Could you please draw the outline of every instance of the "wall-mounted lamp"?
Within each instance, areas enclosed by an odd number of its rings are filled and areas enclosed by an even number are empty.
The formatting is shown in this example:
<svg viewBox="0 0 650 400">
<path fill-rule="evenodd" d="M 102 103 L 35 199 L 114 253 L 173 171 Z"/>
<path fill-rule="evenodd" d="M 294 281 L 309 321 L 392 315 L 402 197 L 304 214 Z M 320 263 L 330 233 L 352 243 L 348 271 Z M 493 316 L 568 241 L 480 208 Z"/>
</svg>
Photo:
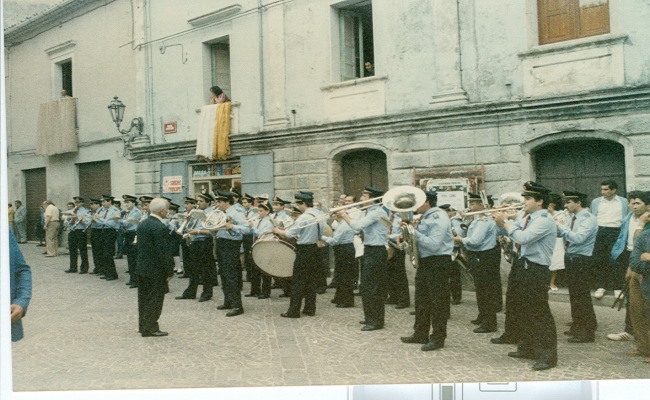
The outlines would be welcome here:
<svg viewBox="0 0 650 400">
<path fill-rule="evenodd" d="M 131 125 L 128 131 L 120 129 L 120 125 L 123 120 L 124 112 L 126 106 L 119 100 L 117 96 L 115 96 L 111 102 L 108 107 L 113 121 L 115 123 L 118 130 L 122 135 L 128 135 L 128 139 L 125 139 L 125 143 L 131 140 L 137 135 L 141 135 L 144 127 L 144 123 L 141 117 L 132 118 Z M 138 133 L 131 134 L 131 132 L 135 128 Z"/>
</svg>

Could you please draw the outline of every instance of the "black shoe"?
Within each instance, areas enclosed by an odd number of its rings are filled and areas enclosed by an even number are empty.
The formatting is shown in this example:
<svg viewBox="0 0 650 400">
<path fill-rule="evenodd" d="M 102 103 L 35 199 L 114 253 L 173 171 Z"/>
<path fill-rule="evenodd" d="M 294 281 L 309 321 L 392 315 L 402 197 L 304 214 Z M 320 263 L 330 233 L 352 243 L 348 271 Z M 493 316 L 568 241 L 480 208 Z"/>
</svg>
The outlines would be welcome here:
<svg viewBox="0 0 650 400">
<path fill-rule="evenodd" d="M 226 314 L 227 317 L 231 317 L 240 315 L 244 313 L 244 312 L 243 308 L 235 308 Z"/>
<path fill-rule="evenodd" d="M 332 299 L 330 302 L 333 304 L 338 304 L 338 300 L 336 299 Z"/>
<path fill-rule="evenodd" d="M 402 337 L 400 339 L 403 343 L 414 344 L 425 344 L 429 343 L 428 338 L 418 338 L 414 336 L 416 335 L 410 335 L 412 336 Z"/>
<path fill-rule="evenodd" d="M 395 307 L 395 309 L 404 309 L 409 307 L 411 305 L 407 304 L 397 304 Z"/>
<path fill-rule="evenodd" d="M 188 274 L 184 273 L 182 273 L 184 274 L 178 277 L 181 279 L 190 278 L 190 276 Z"/>
<path fill-rule="evenodd" d="M 259 299 L 266 299 L 270 298 L 270 295 L 265 294 L 261 294 L 256 297 Z"/>
<path fill-rule="evenodd" d="M 359 324 L 366 325 L 369 323 L 365 320 L 361 320 L 363 321 L 359 321 Z"/>
<path fill-rule="evenodd" d="M 158 332 L 142 333 L 141 332 L 141 336 L 144 337 L 161 337 L 168 336 L 168 334 L 167 332 L 157 331 Z"/>
<path fill-rule="evenodd" d="M 260 294 L 248 293 L 250 294 L 245 294 L 244 297 L 258 297 L 259 295 Z"/>
<path fill-rule="evenodd" d="M 410 311 L 409 314 L 410 315 L 414 316 L 415 314 L 416 316 L 416 312 L 413 310 L 414 311 Z"/>
<path fill-rule="evenodd" d="M 116 277 L 108 277 L 104 279 L 108 282 L 109 281 L 113 281 L 119 279 Z"/>
<path fill-rule="evenodd" d="M 461 299 L 452 299 L 451 302 L 452 305 L 457 305 L 461 304 Z"/>
<path fill-rule="evenodd" d="M 480 326 L 472 331 L 475 333 L 492 333 L 497 331 L 496 327 L 492 328 L 491 328 L 484 326 Z"/>
<path fill-rule="evenodd" d="M 506 355 L 513 358 L 530 359 L 534 359 L 538 358 L 534 355 L 535 354 L 531 352 L 513 351 L 515 352 L 510 352 Z"/>
<path fill-rule="evenodd" d="M 390 298 L 389 298 L 384 301 L 384 304 L 396 304 L 396 301 Z"/>
<path fill-rule="evenodd" d="M 335 289 L 337 288 L 337 284 L 335 282 L 331 282 L 327 287 L 329 289 Z"/>
<path fill-rule="evenodd" d="M 87 271 L 83 271 L 83 270 L 78 273 L 80 274 L 86 274 L 89 272 Z"/>
<path fill-rule="evenodd" d="M 121 255 L 117 255 L 119 256 L 115 256 L 114 259 L 121 259 L 124 257 Z"/>
<path fill-rule="evenodd" d="M 209 300 L 213 297 L 211 296 L 200 296 L 199 300 L 197 301 L 200 302 L 204 302 Z"/>
<path fill-rule="evenodd" d="M 289 298 L 290 296 L 289 294 L 283 293 L 279 295 L 279 298 Z"/>
<path fill-rule="evenodd" d="M 132 283 L 131 281 L 127 281 L 129 282 L 125 283 L 125 285 L 129 286 L 133 284 Z"/>
<path fill-rule="evenodd" d="M 326 287 L 322 287 L 318 288 L 316 292 L 318 293 L 316 294 L 325 294 L 327 289 Z"/>
<path fill-rule="evenodd" d="M 576 334 L 570 330 L 566 330 L 568 331 L 564 331 L 564 335 L 569 336 L 575 336 Z"/>
<path fill-rule="evenodd" d="M 545 370 L 556 367 L 557 362 L 539 361 L 538 361 L 533 365 L 532 369 L 535 371 L 540 371 Z"/>
<path fill-rule="evenodd" d="M 69 269 L 64 271 L 66 273 L 77 273 L 77 270 Z"/>
<path fill-rule="evenodd" d="M 364 325 L 361 329 L 361 331 L 372 331 L 376 330 L 383 329 L 383 326 L 379 325 Z"/>
<path fill-rule="evenodd" d="M 222 305 L 217 306 L 217 309 L 220 310 L 228 310 L 232 309 L 232 306 L 224 304 Z"/>
<path fill-rule="evenodd" d="M 89 272 L 89 274 L 93 275 L 97 275 L 100 273 L 95 270 L 91 271 L 93 272 Z"/>
<path fill-rule="evenodd" d="M 436 341 L 431 341 L 426 344 L 424 344 L 421 348 L 422 351 L 431 351 L 439 349 L 444 347 L 444 342 Z"/>
<path fill-rule="evenodd" d="M 290 318 L 300 318 L 300 316 L 298 315 L 294 315 L 287 313 L 283 313 L 279 315 L 283 316 L 281 317 Z"/>
<path fill-rule="evenodd" d="M 566 340 L 570 343 L 591 343 L 595 342 L 595 338 L 593 337 L 587 337 L 575 336 L 570 338 L 569 338 Z"/>
<path fill-rule="evenodd" d="M 128 287 L 130 288 L 138 288 L 138 285 L 137 284 L 133 284 Z M 167 293 L 169 292 L 164 292 Z"/>
<path fill-rule="evenodd" d="M 519 344 L 517 343 L 519 342 L 512 338 L 508 337 L 504 335 L 502 335 L 499 337 L 490 339 L 491 343 L 496 344 Z"/>
<path fill-rule="evenodd" d="M 338 304 L 337 303 L 336 308 L 353 308 L 354 306 L 354 304 Z"/>
<path fill-rule="evenodd" d="M 197 297 L 187 297 L 183 295 L 179 296 L 176 296 L 175 299 L 178 300 L 186 300 L 184 299 L 191 300 L 189 299 L 193 300 Z"/>
<path fill-rule="evenodd" d="M 312 318 L 315 314 L 315 312 L 305 311 L 303 309 L 302 313 L 303 315 L 312 316 Z"/>
<path fill-rule="evenodd" d="M 478 319 L 471 320 L 470 322 L 475 325 L 482 325 L 482 323 L 481 319 L 477 318 Z"/>
</svg>

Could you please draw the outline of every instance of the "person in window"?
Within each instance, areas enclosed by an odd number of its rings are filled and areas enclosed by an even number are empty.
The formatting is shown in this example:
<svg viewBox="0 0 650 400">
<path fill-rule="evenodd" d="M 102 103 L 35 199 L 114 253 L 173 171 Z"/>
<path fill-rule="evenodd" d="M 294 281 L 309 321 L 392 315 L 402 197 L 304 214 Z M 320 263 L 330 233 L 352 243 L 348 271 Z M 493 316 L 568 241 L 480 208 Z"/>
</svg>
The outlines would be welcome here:
<svg viewBox="0 0 650 400">
<path fill-rule="evenodd" d="M 210 91 L 210 97 L 209 104 L 217 104 L 227 102 L 231 101 L 230 100 L 220 87 L 216 86 L 214 86 L 209 89 Z"/>
<path fill-rule="evenodd" d="M 364 66 L 365 72 L 364 70 L 364 75 L 365 77 L 374 76 L 375 74 L 374 64 L 370 61 L 365 61 Z"/>
</svg>

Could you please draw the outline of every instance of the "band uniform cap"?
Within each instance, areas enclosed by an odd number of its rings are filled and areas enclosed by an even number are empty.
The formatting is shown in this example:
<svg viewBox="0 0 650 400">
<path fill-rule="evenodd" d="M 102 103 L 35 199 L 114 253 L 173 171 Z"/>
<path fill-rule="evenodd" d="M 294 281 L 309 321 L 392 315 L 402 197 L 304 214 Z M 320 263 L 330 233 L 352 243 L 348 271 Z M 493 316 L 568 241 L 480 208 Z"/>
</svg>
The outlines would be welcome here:
<svg viewBox="0 0 650 400">
<path fill-rule="evenodd" d="M 304 201 L 309 201 L 313 200 L 313 197 L 310 195 L 302 193 L 299 193 L 294 196 L 294 197 L 297 201 L 306 202 Z"/>
<path fill-rule="evenodd" d="M 228 192 L 235 196 L 239 198 L 242 198 L 242 196 L 240 192 L 235 189 L 234 190 L 233 188 L 231 192 Z"/>
<path fill-rule="evenodd" d="M 153 197 L 144 195 L 142 196 L 140 196 L 139 199 L 142 202 L 151 202 L 153 199 Z"/>
<path fill-rule="evenodd" d="M 160 198 L 161 198 L 168 201 L 170 204 L 172 201 L 172 199 L 164 196 L 160 196 Z"/>
<path fill-rule="evenodd" d="M 543 186 L 532 181 L 527 181 L 525 184 L 524 182 L 522 196 L 543 195 L 550 193 L 550 190 Z"/>
<path fill-rule="evenodd" d="M 582 199 L 587 197 L 587 194 L 582 193 L 577 191 L 573 191 L 565 190 L 562 197 L 568 199 Z"/>
<path fill-rule="evenodd" d="M 104 200 L 113 201 L 114 199 L 114 197 L 109 194 L 102 194 L 101 200 L 104 201 Z"/>
<path fill-rule="evenodd" d="M 308 191 L 302 191 L 302 190 L 298 192 L 301 194 L 303 194 L 311 196 L 313 199 L 314 192 Z"/>
<path fill-rule="evenodd" d="M 242 197 L 242 199 L 245 199 L 252 203 L 253 202 L 255 198 L 252 196 L 246 193 L 244 193 Z"/>
<path fill-rule="evenodd" d="M 230 192 L 222 191 L 217 190 L 215 200 L 220 201 L 227 201 L 234 200 L 234 193 Z"/>
<path fill-rule="evenodd" d="M 364 192 L 370 193 L 369 194 L 373 197 L 379 197 L 384 195 L 385 193 L 385 191 L 378 189 L 374 187 L 369 186 L 365 186 Z"/>
<path fill-rule="evenodd" d="M 255 196 L 255 199 L 259 201 L 268 201 L 269 199 L 269 198 L 268 194 L 259 194 Z"/>
<path fill-rule="evenodd" d="M 101 199 L 97 198 L 90 198 L 90 202 L 96 204 L 101 204 Z"/>
<path fill-rule="evenodd" d="M 170 201 L 170 205 L 169 209 L 172 210 L 178 211 L 180 207 L 178 204 L 171 202 Z"/>
<path fill-rule="evenodd" d="M 292 206 L 291 209 L 290 208 L 292 214 L 302 214 L 302 211 L 295 206 Z"/>
<path fill-rule="evenodd" d="M 184 203 L 196 204 L 196 199 L 189 197 L 184 197 L 183 200 Z"/>
<path fill-rule="evenodd" d="M 424 192 L 427 198 L 432 200 L 437 201 L 437 192 L 435 191 L 426 191 Z"/>
<path fill-rule="evenodd" d="M 472 192 L 468 193 L 468 201 L 482 201 L 481 196 L 482 195 L 475 193 L 470 193 Z"/>
<path fill-rule="evenodd" d="M 291 202 L 282 199 L 277 196 L 276 195 L 273 199 L 274 202 L 284 206 L 284 205 L 291 204 Z"/>
<path fill-rule="evenodd" d="M 441 209 L 447 211 L 454 211 L 450 204 L 444 204 L 438 207 Z"/>
<path fill-rule="evenodd" d="M 137 197 L 132 195 L 130 195 L 126 194 L 122 196 L 122 198 L 124 201 L 128 201 L 136 203 L 135 202 L 137 201 Z"/>
<path fill-rule="evenodd" d="M 84 202 L 85 200 L 85 198 L 81 196 L 74 196 L 73 199 L 75 201 L 79 201 Z"/>
<path fill-rule="evenodd" d="M 197 198 L 201 198 L 205 200 L 207 202 L 211 202 L 215 200 L 215 198 L 211 195 L 208 193 L 200 193 L 196 195 Z"/>
<path fill-rule="evenodd" d="M 270 207 L 269 207 L 268 203 L 262 202 L 264 203 L 260 203 L 256 206 L 259 208 L 261 208 L 267 211 L 270 211 Z"/>
</svg>

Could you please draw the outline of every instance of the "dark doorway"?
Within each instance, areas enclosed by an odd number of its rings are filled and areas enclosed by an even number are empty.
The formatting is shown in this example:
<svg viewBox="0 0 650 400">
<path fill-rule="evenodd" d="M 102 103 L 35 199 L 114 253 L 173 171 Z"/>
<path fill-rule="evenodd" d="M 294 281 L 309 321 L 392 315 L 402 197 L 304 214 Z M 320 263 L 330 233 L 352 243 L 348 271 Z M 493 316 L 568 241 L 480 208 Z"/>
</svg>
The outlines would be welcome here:
<svg viewBox="0 0 650 400">
<path fill-rule="evenodd" d="M 343 189 L 344 193 L 352 195 L 358 198 L 365 186 L 373 186 L 384 191 L 388 189 L 388 181 L 386 156 L 382 151 L 376 150 L 365 149 L 346 154 L 342 160 Z"/>
<path fill-rule="evenodd" d="M 37 226 L 40 226 L 41 218 L 41 204 L 47 199 L 46 170 L 45 168 L 38 168 L 36 169 L 24 170 L 23 172 L 25 180 L 25 205 L 27 213 L 27 232 L 28 240 L 38 240 L 37 231 Z"/>
<path fill-rule="evenodd" d="M 96 162 L 77 164 L 79 177 L 79 195 L 83 197 L 99 197 L 104 194 L 111 194 L 111 168 L 110 161 L 100 161 Z"/>
<path fill-rule="evenodd" d="M 619 184 L 619 195 L 625 196 L 625 160 L 624 149 L 622 145 L 612 141 L 611 140 L 587 140 L 569 140 L 544 146 L 535 151 L 534 156 L 537 181 L 558 194 L 563 190 L 576 190 L 588 194 L 590 200 L 600 196 L 600 183 L 607 179 L 613 179 Z"/>
</svg>

